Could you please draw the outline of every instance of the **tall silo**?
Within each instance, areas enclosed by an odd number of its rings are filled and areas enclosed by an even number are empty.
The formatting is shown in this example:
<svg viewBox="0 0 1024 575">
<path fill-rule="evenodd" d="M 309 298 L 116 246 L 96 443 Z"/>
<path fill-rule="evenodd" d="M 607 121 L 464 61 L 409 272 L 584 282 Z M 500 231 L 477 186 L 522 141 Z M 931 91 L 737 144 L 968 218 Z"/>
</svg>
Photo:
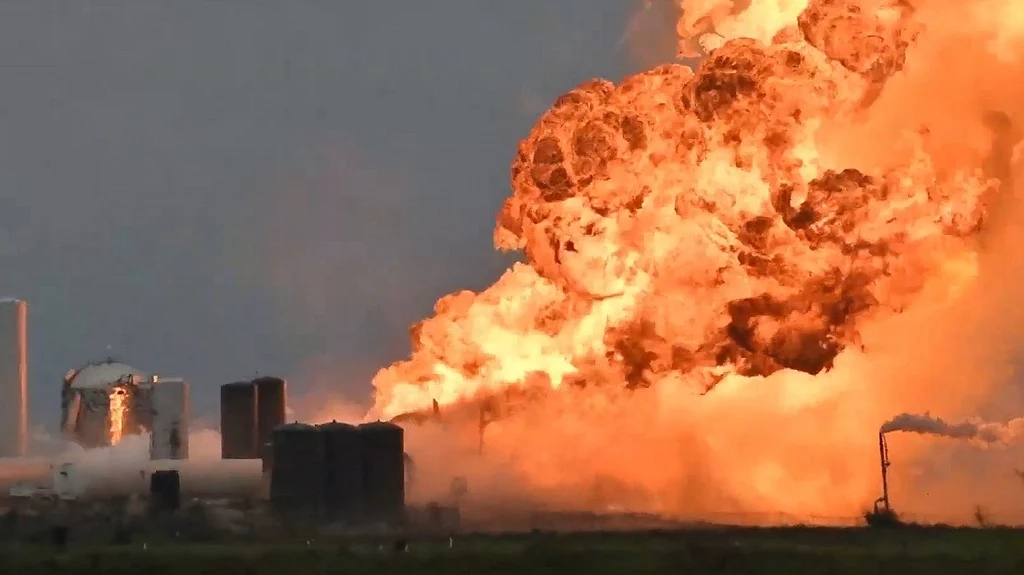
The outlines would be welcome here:
<svg viewBox="0 0 1024 575">
<path fill-rule="evenodd" d="M 293 518 L 314 519 L 322 517 L 324 511 L 325 471 L 325 434 L 318 427 L 297 423 L 280 425 L 272 433 L 273 466 L 270 477 L 270 498 L 272 507 L 281 515 Z"/>
<path fill-rule="evenodd" d="M 27 446 L 28 406 L 27 371 L 27 302 L 14 299 L 1 299 L 0 304 L 0 457 L 17 457 L 26 455 Z"/>
<path fill-rule="evenodd" d="M 356 522 L 361 511 L 360 506 L 363 497 L 362 480 L 363 482 L 359 427 L 334 421 L 320 426 L 324 434 L 325 448 L 325 506 L 328 518 L 333 521 Z"/>
<path fill-rule="evenodd" d="M 404 516 L 405 498 L 405 471 L 404 430 L 400 426 L 386 422 L 376 422 L 359 425 L 361 451 L 363 486 L 363 509 L 365 518 L 371 521 L 396 525 L 402 522 Z"/>
<path fill-rule="evenodd" d="M 265 457 L 271 450 L 272 433 L 275 428 L 286 423 L 286 408 L 287 398 L 286 383 L 283 379 L 272 377 L 263 377 L 252 380 L 252 384 L 255 388 L 257 399 L 257 457 Z"/>
<path fill-rule="evenodd" d="M 150 395 L 152 419 L 150 458 L 156 460 L 169 459 L 189 459 L 189 386 L 185 381 L 177 379 L 154 381 L 150 389 Z"/>
<path fill-rule="evenodd" d="M 255 386 L 250 382 L 245 381 L 222 384 L 220 391 L 221 431 L 221 459 L 259 459 L 259 452 L 257 428 L 258 418 L 258 407 Z"/>
</svg>

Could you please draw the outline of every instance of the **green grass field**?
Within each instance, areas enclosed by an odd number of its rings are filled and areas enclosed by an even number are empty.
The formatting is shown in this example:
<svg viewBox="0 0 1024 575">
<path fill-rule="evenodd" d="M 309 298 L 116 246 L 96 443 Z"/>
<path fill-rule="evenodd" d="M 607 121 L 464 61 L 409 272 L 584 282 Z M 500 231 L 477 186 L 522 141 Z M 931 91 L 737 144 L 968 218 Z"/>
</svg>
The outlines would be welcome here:
<svg viewBox="0 0 1024 575">
<path fill-rule="evenodd" d="M 62 552 L 50 547 L 5 547 L 0 553 L 0 573 L 20 574 L 59 573 L 66 575 L 101 573 L 198 575 L 202 574 L 371 573 L 381 574 L 600 573 L 815 574 L 911 574 L 1024 573 L 1024 530 L 911 528 L 891 529 L 817 529 L 807 528 L 753 529 L 725 528 L 653 533 L 587 534 L 534 534 L 518 536 L 458 536 L 449 550 L 448 540 L 410 540 L 408 552 L 398 554 L 390 546 L 367 540 L 297 542 L 266 545 L 245 543 L 214 545 L 147 544 L 146 550 L 139 541 L 126 546 L 90 547 L 72 545 Z"/>
</svg>

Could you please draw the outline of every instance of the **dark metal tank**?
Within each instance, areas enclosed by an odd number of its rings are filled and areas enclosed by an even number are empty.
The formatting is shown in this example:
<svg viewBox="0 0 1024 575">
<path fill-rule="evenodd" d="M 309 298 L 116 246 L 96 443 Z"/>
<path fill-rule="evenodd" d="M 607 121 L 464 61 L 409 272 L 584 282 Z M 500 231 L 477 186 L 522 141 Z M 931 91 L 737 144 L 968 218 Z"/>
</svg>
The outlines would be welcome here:
<svg viewBox="0 0 1024 575">
<path fill-rule="evenodd" d="M 272 377 L 262 377 L 251 381 L 256 390 L 257 402 L 257 441 L 258 449 L 256 457 L 265 457 L 270 450 L 273 430 L 286 423 L 286 410 L 287 398 L 286 383 L 283 379 Z"/>
<path fill-rule="evenodd" d="M 385 422 L 377 422 L 359 425 L 362 456 L 363 500 L 364 517 L 368 520 L 377 523 L 400 524 L 404 519 L 405 496 L 405 471 L 404 430 L 400 426 Z"/>
<path fill-rule="evenodd" d="M 180 507 L 181 497 L 181 488 L 179 472 L 175 470 L 157 470 L 150 475 L 150 484 L 151 510 L 155 512 L 177 511 Z"/>
<path fill-rule="evenodd" d="M 221 420 L 220 422 L 222 459 L 254 459 L 260 456 L 257 431 L 258 415 L 258 401 L 255 386 L 250 382 L 233 382 L 221 386 L 220 395 Z"/>
<path fill-rule="evenodd" d="M 359 519 L 363 497 L 362 455 L 360 438 L 361 434 L 357 426 L 334 421 L 320 426 L 324 434 L 325 448 L 325 503 L 328 519 L 352 524 Z"/>
<path fill-rule="evenodd" d="M 272 433 L 273 467 L 271 471 L 270 490 L 271 505 L 278 513 L 292 518 L 317 519 L 324 515 L 325 474 L 325 435 L 319 427 L 294 423 L 278 426 Z"/>
</svg>

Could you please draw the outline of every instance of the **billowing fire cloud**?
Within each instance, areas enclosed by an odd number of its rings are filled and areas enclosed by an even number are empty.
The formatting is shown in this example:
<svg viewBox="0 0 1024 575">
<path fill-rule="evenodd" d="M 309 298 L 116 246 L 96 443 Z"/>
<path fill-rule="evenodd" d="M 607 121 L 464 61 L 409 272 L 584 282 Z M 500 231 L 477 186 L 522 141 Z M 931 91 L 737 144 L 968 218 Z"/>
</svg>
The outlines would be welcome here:
<svg viewBox="0 0 1024 575">
<path fill-rule="evenodd" d="M 551 505 L 603 508 L 614 504 L 680 515 L 755 508 L 810 513 L 857 513 L 876 491 L 871 451 L 878 422 L 899 411 L 927 407 L 893 367 L 901 336 L 912 336 L 916 324 L 944 315 L 970 292 L 981 272 L 979 235 L 1010 171 L 1008 116 L 974 117 L 975 131 L 961 131 L 955 146 L 918 124 L 896 126 L 884 117 L 898 105 L 885 99 L 889 84 L 902 78 L 934 14 L 905 0 L 754 0 L 737 3 L 685 1 L 679 26 L 683 49 L 709 52 L 697 68 L 669 64 L 615 83 L 592 80 L 561 96 L 520 144 L 511 171 L 513 193 L 498 215 L 495 246 L 527 256 L 484 292 L 451 294 L 436 303 L 436 315 L 412 329 L 413 356 L 377 374 L 375 414 L 388 418 L 439 406 L 441 413 L 480 412 L 487 446 L 481 459 L 501 468 L 513 488 Z M 963 392 L 956 401 L 976 401 L 977 394 Z M 865 144 L 868 133 L 891 136 Z M 1001 39 L 1004 52 L 1014 37 Z"/>
</svg>

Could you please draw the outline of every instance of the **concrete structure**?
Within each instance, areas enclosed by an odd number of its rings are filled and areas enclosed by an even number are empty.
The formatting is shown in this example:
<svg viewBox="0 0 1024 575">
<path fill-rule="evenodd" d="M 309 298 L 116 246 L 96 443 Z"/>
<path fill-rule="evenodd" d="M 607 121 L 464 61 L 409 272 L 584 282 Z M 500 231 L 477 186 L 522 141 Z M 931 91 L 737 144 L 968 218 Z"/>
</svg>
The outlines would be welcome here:
<svg viewBox="0 0 1024 575">
<path fill-rule="evenodd" d="M 0 457 L 23 457 L 27 452 L 28 404 L 27 371 L 27 304 L 23 301 L 12 299 L 1 299 L 0 304 Z"/>
<path fill-rule="evenodd" d="M 152 419 L 150 453 L 151 460 L 170 459 L 176 460 L 189 458 L 189 385 L 181 379 L 172 380 L 160 380 L 152 385 L 151 396 Z"/>
</svg>

